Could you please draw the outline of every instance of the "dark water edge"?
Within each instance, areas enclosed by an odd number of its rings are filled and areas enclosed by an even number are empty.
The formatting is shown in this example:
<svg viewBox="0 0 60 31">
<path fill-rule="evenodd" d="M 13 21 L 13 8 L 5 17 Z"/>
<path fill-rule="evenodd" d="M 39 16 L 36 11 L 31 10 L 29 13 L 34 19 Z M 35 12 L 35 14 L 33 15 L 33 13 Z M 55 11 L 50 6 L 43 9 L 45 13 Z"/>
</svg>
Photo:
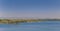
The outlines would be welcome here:
<svg viewBox="0 0 60 31">
<path fill-rule="evenodd" d="M 60 21 L 43 21 L 39 22 L 35 22 L 29 23 L 25 23 L 13 24 L 0 24 L 0 28 L 4 28 L 5 30 L 3 31 L 60 31 Z"/>
<path fill-rule="evenodd" d="M 56 25 L 54 24 L 59 25 L 60 25 L 60 21 L 43 21 L 39 22 L 35 22 L 29 23 L 24 23 L 12 24 L 0 24 L 0 27 L 10 27 L 22 25 Z"/>
</svg>

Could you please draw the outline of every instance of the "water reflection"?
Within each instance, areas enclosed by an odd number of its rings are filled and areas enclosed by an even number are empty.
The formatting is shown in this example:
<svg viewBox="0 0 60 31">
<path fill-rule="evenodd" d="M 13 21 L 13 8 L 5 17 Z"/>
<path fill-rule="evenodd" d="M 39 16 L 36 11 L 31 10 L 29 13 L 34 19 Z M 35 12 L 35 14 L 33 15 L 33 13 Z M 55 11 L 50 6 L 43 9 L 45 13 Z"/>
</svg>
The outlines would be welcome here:
<svg viewBox="0 0 60 31">
<path fill-rule="evenodd" d="M 14 24 L 0 24 L 0 26 L 1 30 L 6 31 L 60 31 L 60 22 L 58 21 L 48 21 L 44 22 L 40 22 L 30 23 L 26 23 Z"/>
</svg>

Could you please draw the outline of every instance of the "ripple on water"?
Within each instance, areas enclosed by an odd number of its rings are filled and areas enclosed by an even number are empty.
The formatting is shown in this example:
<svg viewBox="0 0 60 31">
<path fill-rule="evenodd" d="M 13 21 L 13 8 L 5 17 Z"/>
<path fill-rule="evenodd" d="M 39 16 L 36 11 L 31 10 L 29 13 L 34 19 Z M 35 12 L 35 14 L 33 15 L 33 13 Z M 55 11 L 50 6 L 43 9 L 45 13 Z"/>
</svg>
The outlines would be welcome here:
<svg viewBox="0 0 60 31">
<path fill-rule="evenodd" d="M 45 22 L 41 22 L 29 23 L 25 23 L 13 24 L 0 24 L 0 28 L 7 28 L 4 30 L 9 31 L 9 30 L 12 31 L 60 31 L 60 21 L 43 21 Z"/>
</svg>

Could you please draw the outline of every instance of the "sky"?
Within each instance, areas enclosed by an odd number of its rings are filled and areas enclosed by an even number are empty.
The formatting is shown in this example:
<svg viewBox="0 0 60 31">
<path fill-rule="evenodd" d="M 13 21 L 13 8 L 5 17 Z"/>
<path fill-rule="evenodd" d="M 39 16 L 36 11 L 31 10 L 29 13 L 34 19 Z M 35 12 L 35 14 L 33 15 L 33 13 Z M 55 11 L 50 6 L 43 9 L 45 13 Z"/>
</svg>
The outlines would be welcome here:
<svg viewBox="0 0 60 31">
<path fill-rule="evenodd" d="M 17 17 L 15 18 L 19 17 L 19 18 L 23 17 L 24 19 L 24 17 L 33 18 L 31 17 L 38 18 L 60 18 L 60 0 L 0 0 L 0 17 L 4 17 L 2 18 L 6 17 L 4 18 L 13 17 Z"/>
</svg>

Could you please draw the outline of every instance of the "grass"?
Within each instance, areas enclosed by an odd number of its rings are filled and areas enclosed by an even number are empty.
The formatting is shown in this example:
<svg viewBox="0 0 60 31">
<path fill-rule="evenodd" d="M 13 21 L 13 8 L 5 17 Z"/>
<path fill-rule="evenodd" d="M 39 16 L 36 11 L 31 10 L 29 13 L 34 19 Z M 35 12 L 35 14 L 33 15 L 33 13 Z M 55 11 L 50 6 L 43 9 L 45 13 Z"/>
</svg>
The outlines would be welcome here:
<svg viewBox="0 0 60 31">
<path fill-rule="evenodd" d="M 0 23 L 7 24 L 13 24 L 22 23 L 31 22 L 35 22 L 39 20 L 36 19 L 0 19 Z"/>
<path fill-rule="evenodd" d="M 0 19 L 0 23 L 3 24 L 13 24 L 24 23 L 31 22 L 35 22 L 46 21 L 60 21 L 60 19 Z"/>
</svg>

